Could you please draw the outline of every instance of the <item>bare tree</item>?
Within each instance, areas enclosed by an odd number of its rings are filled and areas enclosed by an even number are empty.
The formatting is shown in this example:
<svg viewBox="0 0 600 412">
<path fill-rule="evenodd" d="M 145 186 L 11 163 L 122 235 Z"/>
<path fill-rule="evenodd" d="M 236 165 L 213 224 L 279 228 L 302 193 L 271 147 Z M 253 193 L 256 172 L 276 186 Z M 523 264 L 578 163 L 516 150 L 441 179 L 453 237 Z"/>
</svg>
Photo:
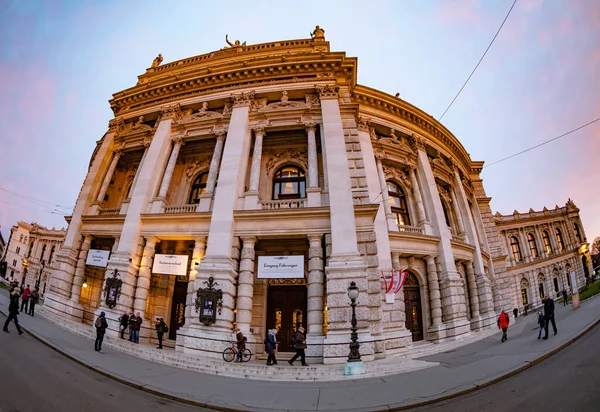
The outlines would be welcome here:
<svg viewBox="0 0 600 412">
<path fill-rule="evenodd" d="M 592 243 L 591 250 L 591 254 L 593 255 L 600 254 L 600 237 L 595 237 Z"/>
</svg>

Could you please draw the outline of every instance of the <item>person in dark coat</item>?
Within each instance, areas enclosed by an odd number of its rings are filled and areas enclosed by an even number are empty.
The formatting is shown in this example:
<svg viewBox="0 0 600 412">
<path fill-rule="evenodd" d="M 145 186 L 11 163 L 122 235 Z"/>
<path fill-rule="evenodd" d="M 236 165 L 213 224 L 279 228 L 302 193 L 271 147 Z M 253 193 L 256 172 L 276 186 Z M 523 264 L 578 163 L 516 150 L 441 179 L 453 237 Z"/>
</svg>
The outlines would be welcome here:
<svg viewBox="0 0 600 412">
<path fill-rule="evenodd" d="M 97 335 L 95 343 L 95 350 L 101 353 L 101 347 L 104 336 L 108 325 L 107 321 L 105 317 L 105 312 L 102 311 L 96 321 L 95 324 Z"/>
<path fill-rule="evenodd" d="M 31 294 L 29 301 L 29 308 L 28 313 L 30 316 L 34 316 L 34 309 L 39 300 L 39 293 L 37 288 L 35 288 L 33 292 Z"/>
<path fill-rule="evenodd" d="M 545 329 L 545 320 L 544 315 L 542 311 L 539 311 L 538 314 L 538 319 L 539 331 L 537 339 L 540 339 L 542 331 Z"/>
<path fill-rule="evenodd" d="M 299 327 L 296 332 L 294 338 L 294 348 L 296 353 L 288 362 L 292 367 L 294 361 L 299 357 L 301 358 L 302 366 L 308 366 L 305 360 L 305 349 L 307 348 L 305 331 L 303 327 Z"/>
<path fill-rule="evenodd" d="M 545 329 L 545 335 L 543 338 L 544 340 L 548 339 L 548 333 L 549 323 L 551 322 L 555 336 L 557 333 L 557 329 L 555 321 L 554 311 L 555 307 L 553 299 L 548 297 L 544 297 L 544 307 Z"/>
<path fill-rule="evenodd" d="M 273 329 L 269 331 L 269 333 L 265 339 L 265 350 L 268 355 L 267 361 L 267 365 L 276 365 L 277 363 L 275 352 L 277 346 L 276 337 L 277 330 Z"/>
<path fill-rule="evenodd" d="M 159 349 L 163 349 L 163 345 L 162 345 L 164 333 L 168 331 L 168 328 L 163 318 L 157 318 L 156 320 L 155 327 L 157 334 L 158 341 L 159 345 L 157 348 Z"/>
<path fill-rule="evenodd" d="M 562 290 L 563 302 L 563 306 L 566 306 L 568 302 L 568 297 L 566 289 L 564 289 Z"/>
<path fill-rule="evenodd" d="M 242 362 L 242 354 L 245 349 L 245 344 L 247 339 L 244 336 L 242 331 L 238 328 L 236 328 L 236 344 L 238 352 L 237 355 L 237 362 Z"/>
<path fill-rule="evenodd" d="M 19 303 L 20 289 L 18 288 L 14 288 L 10 295 L 9 311 L 9 315 L 6 320 L 3 329 L 4 332 L 9 333 L 8 326 L 11 320 L 14 320 L 15 325 L 20 336 L 23 332 L 20 327 L 18 321 L 19 307 Z"/>
<path fill-rule="evenodd" d="M 124 334 L 129 325 L 129 315 L 126 313 L 125 313 L 119 318 L 120 324 L 120 335 L 121 339 L 124 339 Z"/>
<path fill-rule="evenodd" d="M 142 322 L 144 321 L 140 315 L 140 312 L 137 312 L 136 315 L 132 316 L 129 317 L 130 333 L 130 340 L 135 343 L 139 345 L 139 336 Z"/>
<path fill-rule="evenodd" d="M 509 325 L 510 319 L 508 314 L 503 310 L 502 310 L 500 315 L 499 316 L 497 322 L 499 330 L 500 329 L 502 329 L 502 335 L 501 342 L 505 342 L 507 339 L 507 330 Z"/>
</svg>

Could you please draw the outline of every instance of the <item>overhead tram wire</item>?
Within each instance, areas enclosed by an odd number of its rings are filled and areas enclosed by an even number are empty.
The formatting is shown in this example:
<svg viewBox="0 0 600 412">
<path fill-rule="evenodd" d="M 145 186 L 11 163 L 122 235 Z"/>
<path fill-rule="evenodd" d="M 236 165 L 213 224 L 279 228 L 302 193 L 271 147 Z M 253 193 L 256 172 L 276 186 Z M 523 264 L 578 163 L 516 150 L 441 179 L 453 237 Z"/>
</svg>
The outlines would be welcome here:
<svg viewBox="0 0 600 412">
<path fill-rule="evenodd" d="M 72 207 L 68 207 L 46 201 L 26 195 L 25 195 L 0 187 L 0 190 L 3 191 L 7 192 L 22 198 L 28 201 L 36 203 L 40 206 L 47 207 L 57 207 L 62 209 L 66 209 L 70 211 L 72 210 Z"/>
<path fill-rule="evenodd" d="M 70 214 L 56 209 L 51 210 L 49 209 L 42 209 L 32 206 L 18 204 L 3 200 L 0 200 L 0 203 L 2 203 L 14 206 L 31 209 L 48 213 L 61 215 L 62 216 L 66 216 Z"/>
<path fill-rule="evenodd" d="M 506 157 L 484 166 L 483 168 L 489 167 L 517 156 L 525 153 L 552 142 L 566 136 L 595 123 L 600 121 L 600 117 L 599 117 L 587 123 L 569 131 L 560 135 L 543 142 L 534 146 L 519 152 Z"/>
<path fill-rule="evenodd" d="M 515 5 L 518 0 L 514 0 L 512 5 L 502 23 L 487 48 L 483 54 L 475 67 L 462 86 L 456 95 L 452 100 L 449 105 L 443 113 L 438 120 L 441 121 L 444 116 L 448 111 L 458 97 L 469 81 L 477 69 L 489 50 L 503 27 Z"/>
</svg>

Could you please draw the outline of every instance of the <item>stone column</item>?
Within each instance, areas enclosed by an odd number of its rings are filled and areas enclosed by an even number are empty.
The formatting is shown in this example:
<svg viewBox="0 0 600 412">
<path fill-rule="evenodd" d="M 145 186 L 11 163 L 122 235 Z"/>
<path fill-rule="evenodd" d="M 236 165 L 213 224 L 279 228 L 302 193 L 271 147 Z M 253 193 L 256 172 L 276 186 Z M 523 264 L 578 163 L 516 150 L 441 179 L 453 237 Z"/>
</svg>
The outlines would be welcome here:
<svg viewBox="0 0 600 412">
<path fill-rule="evenodd" d="M 322 235 L 308 235 L 309 242 L 308 283 L 308 312 L 307 316 L 308 334 L 315 336 L 323 336 L 324 310 L 323 304 L 324 286 L 324 274 L 322 240 Z"/>
<path fill-rule="evenodd" d="M 142 319 L 144 317 L 150 285 L 151 274 L 155 250 L 155 246 L 159 239 L 153 237 L 149 238 L 146 238 L 146 243 L 144 248 L 135 291 L 135 298 L 133 306 L 135 312 L 140 312 Z"/>
<path fill-rule="evenodd" d="M 472 323 L 480 316 L 479 305 L 478 289 L 476 280 L 475 269 L 472 261 L 466 262 L 467 279 L 469 287 L 469 292 L 470 308 L 467 308 L 470 310 Z"/>
<path fill-rule="evenodd" d="M 141 159 L 135 174 L 134 179 L 127 195 L 127 199 L 130 199 L 133 192 L 135 186 L 139 177 L 140 171 L 147 154 L 151 141 L 151 139 L 144 139 L 143 143 L 142 144 L 144 148 L 144 152 Z"/>
<path fill-rule="evenodd" d="M 397 312 L 396 314 L 398 322 L 401 324 L 401 329 L 406 329 L 406 309 L 404 295 L 404 290 L 403 288 L 395 295 L 395 302 L 394 306 L 396 306 Z M 403 269 L 408 269 L 406 268 L 401 268 L 400 263 L 400 254 L 395 252 L 391 253 L 392 262 L 392 266 L 393 270 L 397 271 Z"/>
<path fill-rule="evenodd" d="M 186 326 L 193 324 L 199 324 L 198 316 L 196 315 L 195 308 L 196 291 L 201 286 L 196 284 L 197 275 L 200 263 L 204 257 L 206 245 L 206 237 L 195 238 L 195 244 L 192 255 L 192 261 L 190 266 L 189 279 L 187 291 L 186 306 L 185 316 L 186 320 Z"/>
<path fill-rule="evenodd" d="M 316 135 L 316 123 L 310 122 L 305 124 L 307 133 L 308 147 L 308 180 L 307 197 L 309 207 L 321 207 L 321 191 L 318 184 L 318 163 L 317 158 Z"/>
<path fill-rule="evenodd" d="M 114 155 L 112 161 L 106 174 L 99 192 L 97 198 L 97 203 L 101 204 L 104 200 L 105 195 L 112 178 L 118 162 L 123 152 L 122 147 L 118 147 L 113 150 Z"/>
<path fill-rule="evenodd" d="M 172 139 L 173 143 L 173 146 L 170 157 L 165 170 L 161 185 L 159 190 L 158 197 L 162 199 L 166 199 L 168 192 L 173 173 L 179 154 L 181 148 L 184 143 L 182 137 L 176 137 Z"/>
<path fill-rule="evenodd" d="M 382 156 L 381 154 L 376 154 L 376 162 L 379 182 L 381 189 L 381 195 L 384 207 L 388 229 L 388 230 L 393 231 L 399 231 L 398 225 L 396 222 L 391 210 L 390 198 L 387 186 L 387 183 L 383 169 L 381 160 Z"/>
<path fill-rule="evenodd" d="M 255 137 L 251 168 L 249 188 L 245 196 L 245 210 L 254 210 L 260 208 L 259 203 L 258 193 L 261 170 L 261 166 L 263 139 L 265 135 L 264 127 L 256 127 L 254 130 Z"/>
<path fill-rule="evenodd" d="M 198 212 L 205 211 L 209 211 L 211 204 L 217 181 L 217 177 L 219 172 L 219 168 L 222 156 L 226 133 L 224 129 L 215 129 L 216 139 L 216 143 L 212 158 L 211 159 L 207 181 L 206 189 L 204 194 L 200 195 L 200 200 L 197 209 Z"/>
<path fill-rule="evenodd" d="M 255 246 L 257 239 L 254 237 L 242 237 L 243 244 L 239 272 L 237 291 L 237 303 L 236 326 L 242 330 L 247 337 L 250 333 L 250 327 L 252 319 L 252 309 L 255 262 Z"/>
<path fill-rule="evenodd" d="M 438 327 L 442 322 L 442 307 L 440 293 L 440 289 L 437 270 L 435 260 L 433 256 L 428 256 L 425 258 L 426 262 L 426 267 L 429 286 L 429 295 L 431 311 L 432 327 Z"/>
<path fill-rule="evenodd" d="M 517 229 L 519 232 L 520 246 L 522 257 L 524 262 L 530 262 L 532 258 L 529 250 L 529 246 L 526 237 L 522 228 Z"/>
<path fill-rule="evenodd" d="M 321 142 L 322 154 L 323 164 L 326 165 L 327 164 L 325 148 L 325 137 L 323 123 L 319 124 L 320 132 L 320 138 Z M 329 184 L 327 168 L 328 167 L 324 166 L 323 169 L 323 175 L 324 179 L 323 184 L 323 192 L 325 193 L 329 193 Z"/>
<path fill-rule="evenodd" d="M 411 166 L 409 169 L 409 174 L 411 182 L 413 196 L 417 205 L 417 209 L 418 225 L 421 226 L 426 223 L 428 224 L 424 209 L 423 202 L 420 191 L 416 176 L 415 170 Z"/>
<path fill-rule="evenodd" d="M 84 235 L 80 250 L 71 291 L 71 301 L 75 303 L 75 304 L 79 304 L 79 301 L 81 293 L 81 289 L 85 275 L 86 261 L 89 250 L 91 245 L 92 237 L 89 235 Z"/>
<path fill-rule="evenodd" d="M 459 233 L 458 234 L 459 239 L 463 240 L 464 242 L 469 243 L 469 239 L 465 232 L 465 226 L 463 220 L 462 214 L 453 188 L 451 188 L 450 191 L 453 209 L 457 219 Z"/>
</svg>

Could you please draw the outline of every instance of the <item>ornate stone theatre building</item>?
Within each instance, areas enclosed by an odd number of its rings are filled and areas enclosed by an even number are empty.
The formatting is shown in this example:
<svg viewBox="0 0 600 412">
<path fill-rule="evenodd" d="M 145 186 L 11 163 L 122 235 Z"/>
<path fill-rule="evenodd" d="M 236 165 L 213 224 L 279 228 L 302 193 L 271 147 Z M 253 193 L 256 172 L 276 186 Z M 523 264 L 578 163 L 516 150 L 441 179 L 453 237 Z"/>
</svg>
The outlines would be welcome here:
<svg viewBox="0 0 600 412">
<path fill-rule="evenodd" d="M 545 208 L 541 211 L 531 210 L 527 213 L 520 213 L 515 210 L 512 215 L 502 215 L 497 213 L 492 217 L 499 234 L 495 239 L 496 244 L 492 251 L 496 266 L 506 265 L 506 273 L 501 290 L 508 295 L 504 303 L 506 308 L 522 308 L 526 305 L 533 307 L 540 306 L 542 297 L 549 296 L 553 298 L 562 296 L 561 292 L 565 290 L 570 294 L 573 289 L 570 273 L 574 271 L 576 278 L 576 289 L 581 288 L 594 273 L 592 266 L 589 246 L 579 214 L 579 210 L 570 198 L 565 206 L 552 209 Z"/>
<path fill-rule="evenodd" d="M 236 326 L 244 332 L 254 352 L 262 352 L 266 330 L 277 327 L 281 351 L 289 348 L 293 330 L 302 324 L 307 331 L 308 357 L 326 363 L 346 362 L 350 337 L 350 309 L 347 289 L 352 280 L 360 289 L 357 312 L 361 356 L 367 361 L 393 354 L 419 340 L 437 341 L 460 338 L 495 324 L 505 266 L 496 271 L 486 234 L 493 230 L 492 213 L 479 175 L 484 162 L 474 162 L 456 137 L 433 117 L 398 97 L 357 84 L 357 59 L 332 50 L 319 26 L 311 38 L 250 45 L 236 41 L 221 50 L 162 65 L 161 54 L 132 87 L 115 94 L 110 102 L 115 116 L 95 150 L 72 216 L 46 301 L 46 309 L 88 323 L 101 311 L 108 313 L 110 333 L 116 336 L 121 313 L 138 310 L 145 319 L 141 336 L 147 341 L 154 339 L 153 320 L 162 316 L 170 326 L 169 341 L 178 351 L 219 358 Z M 407 270 L 405 285 L 395 296 L 385 296 L 381 271 Z M 206 299 L 212 289 L 216 300 Z M 517 292 L 511 283 L 508 294 Z"/>
</svg>

